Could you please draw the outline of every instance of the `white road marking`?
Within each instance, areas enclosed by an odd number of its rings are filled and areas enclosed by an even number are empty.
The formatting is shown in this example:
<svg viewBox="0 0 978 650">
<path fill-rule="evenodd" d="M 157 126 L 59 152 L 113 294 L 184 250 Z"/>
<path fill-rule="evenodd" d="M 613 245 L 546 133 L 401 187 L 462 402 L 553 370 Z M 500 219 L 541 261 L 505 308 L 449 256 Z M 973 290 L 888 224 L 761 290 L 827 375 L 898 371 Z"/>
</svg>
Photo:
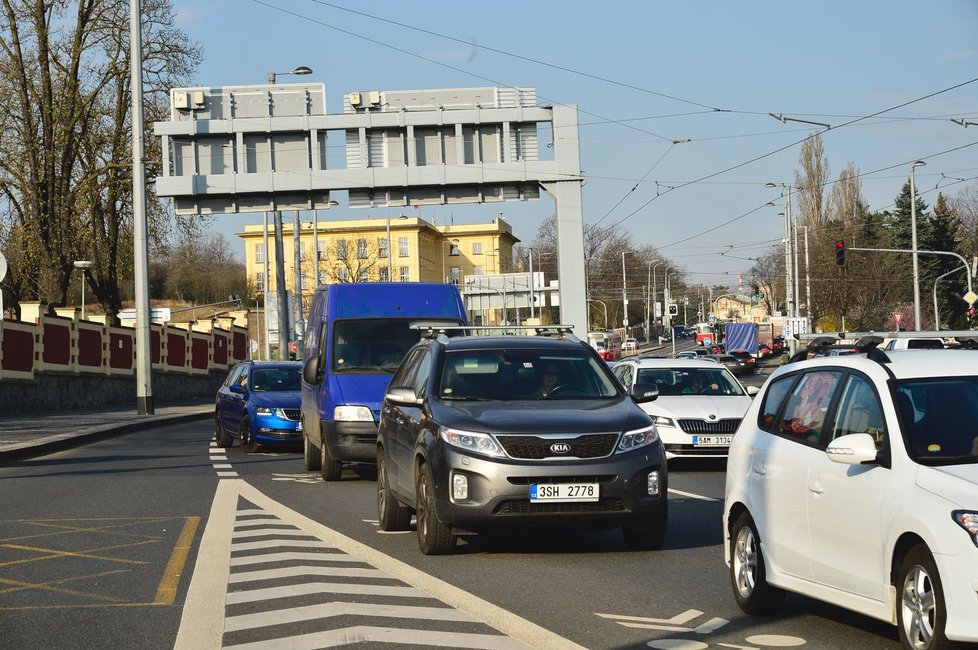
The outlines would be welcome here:
<svg viewBox="0 0 978 650">
<path fill-rule="evenodd" d="M 274 625 L 296 623 L 311 620 L 342 616 L 357 616 L 457 622 L 480 622 L 467 614 L 454 608 L 361 603 L 334 601 L 327 603 L 277 610 L 250 613 L 238 616 L 228 617 L 225 622 L 225 632 L 230 632 L 265 627 Z"/>
<path fill-rule="evenodd" d="M 235 584 L 263 580 L 302 576 L 333 576 L 357 578 L 385 578 L 390 577 L 378 569 L 370 568 L 329 567 L 304 565 L 287 567 L 278 569 L 262 570 L 230 574 L 229 583 Z"/>
<path fill-rule="evenodd" d="M 232 543 L 231 548 L 232 552 L 237 551 L 243 551 L 272 548 L 278 549 L 283 546 L 282 540 L 272 539 L 250 542 Z M 310 539 L 308 540 L 289 540 L 287 545 L 291 548 L 295 548 L 299 547 L 306 548 L 317 548 L 330 549 L 334 548 L 319 539 Z"/>
<path fill-rule="evenodd" d="M 341 552 L 300 552 L 286 551 L 277 553 L 258 555 L 252 555 L 241 557 L 232 557 L 230 561 L 231 566 L 246 566 L 256 564 L 294 560 L 307 560 L 314 561 L 319 560 L 331 562 L 361 562 L 361 560 Z M 283 542 L 279 541 L 279 546 Z"/>
<path fill-rule="evenodd" d="M 671 488 L 667 491 L 671 494 L 673 494 L 689 498 L 707 501 L 719 501 L 719 499 L 682 491 Z"/>
<path fill-rule="evenodd" d="M 451 633 L 409 629 L 358 626 L 323 632 L 225 647 L 226 650 L 312 650 L 323 648 L 369 643 L 388 643 L 397 646 L 417 645 L 422 646 L 437 646 L 451 648 L 468 648 L 486 650 L 525 650 L 529 647 L 515 639 L 494 635 Z M 563 648 L 580 648 L 580 646 L 564 644 Z"/>
<path fill-rule="evenodd" d="M 431 598 L 428 594 L 412 587 L 404 586 L 390 586 L 371 584 L 349 584 L 330 582 L 317 582 L 232 592 L 227 595 L 227 604 L 237 604 L 307 595 L 331 593 L 355 594 L 369 596 L 389 596 L 407 598 Z"/>
<path fill-rule="evenodd" d="M 232 465 L 229 463 L 214 463 L 213 465 L 214 469 L 232 469 Z"/>
<path fill-rule="evenodd" d="M 217 476 L 221 478 L 231 478 L 238 477 L 237 472 L 233 471 L 217 471 Z"/>
<path fill-rule="evenodd" d="M 235 523 L 235 530 L 245 528 L 272 524 L 276 524 L 280 525 L 284 523 L 279 518 L 266 516 L 265 517 L 249 519 L 244 519 L 238 518 Z"/>
<path fill-rule="evenodd" d="M 701 611 L 692 608 L 670 618 L 658 618 L 596 613 L 599 617 L 615 620 L 618 624 L 629 628 L 685 632 L 694 632 L 700 634 L 709 634 L 730 622 L 728 620 L 716 617 L 694 628 L 685 626 L 695 619 L 703 615 Z"/>
<path fill-rule="evenodd" d="M 233 534 L 234 539 L 239 539 L 269 535 L 290 536 L 296 536 L 307 537 L 311 534 L 292 528 L 263 528 L 256 530 L 244 530 L 246 531 L 235 530 Z"/>
</svg>

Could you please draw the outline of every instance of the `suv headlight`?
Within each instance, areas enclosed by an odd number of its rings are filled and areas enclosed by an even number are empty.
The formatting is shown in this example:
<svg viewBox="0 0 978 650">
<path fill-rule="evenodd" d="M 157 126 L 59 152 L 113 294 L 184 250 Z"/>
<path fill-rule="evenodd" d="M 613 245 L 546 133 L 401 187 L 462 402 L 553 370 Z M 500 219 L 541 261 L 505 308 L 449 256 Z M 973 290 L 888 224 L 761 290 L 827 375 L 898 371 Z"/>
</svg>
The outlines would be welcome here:
<svg viewBox="0 0 978 650">
<path fill-rule="evenodd" d="M 506 455 L 491 435 L 483 433 L 465 431 L 439 426 L 439 434 L 441 439 L 450 445 L 467 451 L 494 457 L 502 458 Z"/>
<path fill-rule="evenodd" d="M 674 427 L 675 425 L 674 421 L 670 418 L 663 416 L 656 415 L 652 415 L 653 422 L 657 426 L 665 426 Z"/>
<path fill-rule="evenodd" d="M 964 529 L 971 537 L 973 542 L 978 546 L 978 512 L 972 511 L 957 510 L 952 512 L 952 517 L 956 523 Z"/>
<path fill-rule="evenodd" d="M 286 417 L 283 409 L 279 408 L 273 408 L 265 406 L 256 406 L 256 415 L 263 416 L 270 416 L 274 415 L 282 419 L 286 419 Z"/>
<path fill-rule="evenodd" d="M 334 412 L 334 420 L 339 421 L 368 421 L 372 422 L 374 419 L 370 409 L 364 406 L 358 406 L 345 405 L 335 407 Z"/>
<path fill-rule="evenodd" d="M 640 429 L 624 432 L 618 444 L 618 452 L 627 452 L 645 446 L 652 444 L 658 440 L 658 435 L 655 425 Z"/>
</svg>

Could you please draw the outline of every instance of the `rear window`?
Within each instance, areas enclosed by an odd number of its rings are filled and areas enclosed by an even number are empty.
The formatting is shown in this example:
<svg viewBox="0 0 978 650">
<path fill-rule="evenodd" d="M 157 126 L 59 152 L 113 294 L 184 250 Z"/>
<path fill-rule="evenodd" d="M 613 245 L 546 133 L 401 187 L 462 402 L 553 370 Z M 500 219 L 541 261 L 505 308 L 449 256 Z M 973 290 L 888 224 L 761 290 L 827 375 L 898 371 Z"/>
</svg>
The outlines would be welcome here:
<svg viewBox="0 0 978 650">
<path fill-rule="evenodd" d="M 944 349 L 944 345 L 942 341 L 934 339 L 910 339 L 908 342 L 908 349 Z"/>
</svg>

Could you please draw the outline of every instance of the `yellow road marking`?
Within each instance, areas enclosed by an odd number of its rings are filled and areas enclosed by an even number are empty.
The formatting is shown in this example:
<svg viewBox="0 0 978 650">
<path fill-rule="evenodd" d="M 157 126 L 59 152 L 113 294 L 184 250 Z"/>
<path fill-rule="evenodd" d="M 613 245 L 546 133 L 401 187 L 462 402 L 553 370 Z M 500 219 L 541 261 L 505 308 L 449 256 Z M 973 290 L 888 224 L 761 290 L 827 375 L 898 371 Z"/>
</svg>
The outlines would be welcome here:
<svg viewBox="0 0 978 650">
<path fill-rule="evenodd" d="M 170 604 L 174 602 L 182 571 L 184 566 L 200 520 L 200 516 L 193 516 L 187 518 L 164 572 L 163 577 L 158 587 L 154 603 L 159 604 Z"/>
<path fill-rule="evenodd" d="M 163 522 L 174 519 L 172 516 L 160 518 L 129 520 L 111 526 L 99 527 L 90 527 L 58 525 L 51 522 L 56 521 L 68 521 L 66 520 L 21 520 L 16 523 L 31 525 L 43 528 L 56 528 L 56 530 L 42 533 L 35 533 L 8 538 L 0 538 L 0 543 L 19 541 L 46 537 L 59 536 L 74 533 L 82 533 L 86 532 L 125 537 L 141 537 L 153 539 L 163 539 L 163 537 L 136 533 L 127 533 L 113 532 L 113 528 L 122 528 L 138 524 Z M 97 521 L 108 521 L 106 520 L 93 520 Z"/>
<path fill-rule="evenodd" d="M 4 590 L 0 593 L 10 593 L 32 589 L 53 592 L 105 601 L 113 603 L 123 602 L 121 599 L 64 588 L 51 587 L 51 583 L 63 583 L 69 581 L 100 577 L 110 575 L 128 572 L 125 570 L 120 569 L 118 570 L 103 572 L 81 576 L 77 576 L 67 579 L 60 579 L 45 583 L 32 583 L 0 578 L 0 584 L 6 584 L 15 586 L 18 588 Z"/>
<path fill-rule="evenodd" d="M 141 545 L 158 543 L 162 540 L 147 540 L 138 542 L 101 547 L 72 553 L 59 551 L 54 549 L 43 549 L 32 547 L 9 545 L 0 545 L 0 548 L 17 548 L 40 552 L 48 551 L 57 555 L 45 555 L 34 557 L 24 558 L 7 562 L 0 562 L 0 568 L 21 564 L 44 561 L 51 559 L 56 559 L 68 554 L 87 554 L 122 548 L 130 548 Z M 148 562 L 130 561 L 139 564 L 148 564 Z"/>
<path fill-rule="evenodd" d="M 18 550 L 30 551 L 49 554 L 43 558 L 34 558 L 37 559 L 42 559 L 66 557 L 71 557 L 100 560 L 128 564 L 138 565 L 149 564 L 145 561 L 123 559 L 97 555 L 87 551 L 76 552 L 53 549 L 7 544 L 2 547 Z"/>
</svg>

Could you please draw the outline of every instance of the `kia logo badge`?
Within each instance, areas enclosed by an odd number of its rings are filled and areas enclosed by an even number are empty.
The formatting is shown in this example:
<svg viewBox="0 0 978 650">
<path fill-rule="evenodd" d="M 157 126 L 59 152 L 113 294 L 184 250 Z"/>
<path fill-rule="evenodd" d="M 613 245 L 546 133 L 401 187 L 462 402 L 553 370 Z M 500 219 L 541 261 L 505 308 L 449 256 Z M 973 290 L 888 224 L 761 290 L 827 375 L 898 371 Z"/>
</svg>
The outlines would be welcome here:
<svg viewBox="0 0 978 650">
<path fill-rule="evenodd" d="M 556 454 L 565 454 L 569 452 L 571 448 L 568 443 L 555 443 L 550 446 L 551 451 Z"/>
</svg>

